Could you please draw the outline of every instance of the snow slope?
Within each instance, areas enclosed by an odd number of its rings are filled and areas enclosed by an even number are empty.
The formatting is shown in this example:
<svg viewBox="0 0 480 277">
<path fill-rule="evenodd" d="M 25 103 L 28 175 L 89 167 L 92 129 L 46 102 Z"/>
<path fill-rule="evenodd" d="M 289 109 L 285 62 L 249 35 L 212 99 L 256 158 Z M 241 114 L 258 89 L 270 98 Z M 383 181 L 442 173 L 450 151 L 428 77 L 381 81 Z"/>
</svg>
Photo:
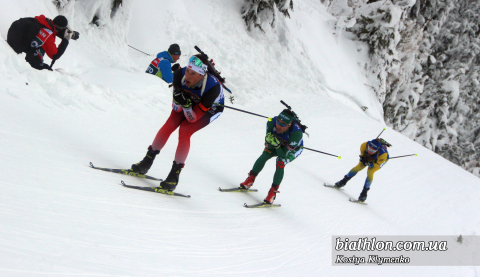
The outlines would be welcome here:
<svg viewBox="0 0 480 277">
<path fill-rule="evenodd" d="M 295 1 L 295 11 L 289 20 L 278 18 L 276 31 L 247 33 L 239 14 L 242 1 L 194 0 L 162 1 L 148 0 L 126 4 L 120 15 L 99 28 L 88 24 L 87 14 L 97 7 L 90 1 L 77 1 L 67 12 L 76 16 L 72 23 L 81 34 L 80 39 L 71 43 L 64 56 L 54 65 L 67 73 L 36 71 L 24 62 L 22 55 L 15 55 L 4 40 L 0 41 L 0 169 L 0 276 L 367 276 L 476 276 L 479 267 L 332 267 L 331 237 L 336 235 L 476 235 L 480 232 L 478 178 L 389 128 L 381 136 L 392 144 L 390 156 L 418 153 L 418 157 L 393 159 L 376 175 L 365 206 L 348 203 L 348 197 L 358 197 L 366 176 L 365 170 L 351 180 L 342 192 L 322 187 L 324 182 L 335 183 L 357 163 L 360 144 L 377 136 L 384 127 L 381 108 L 356 67 L 356 59 L 362 58 L 351 41 L 332 35 L 332 19 L 316 0 Z M 245 209 L 242 204 L 262 201 L 271 185 L 275 164 L 270 160 L 255 182 L 258 194 L 220 193 L 218 187 L 235 187 L 244 179 L 263 149 L 265 119 L 227 109 L 219 119 L 193 136 L 191 150 L 176 191 L 193 195 L 189 200 L 122 188 L 119 180 L 142 186 L 159 185 L 154 182 L 90 169 L 87 163 L 114 168 L 126 168 L 142 159 L 149 145 L 171 110 L 171 92 L 163 81 L 144 72 L 152 58 L 128 48 L 128 44 L 153 55 L 164 50 L 172 43 L 179 43 L 182 49 L 180 63 L 184 65 L 197 44 L 213 58 L 235 96 L 233 107 L 272 117 L 282 110 L 281 99 L 291 105 L 309 128 L 310 138 L 305 139 L 306 147 L 342 156 L 342 160 L 305 150 L 300 157 L 288 166 L 276 202 L 283 205 L 277 209 Z M 20 2 L 2 0 L 0 33 L 4 39 L 10 23 L 17 18 L 43 13 L 53 18 L 57 13 L 50 1 L 25 0 Z M 148 173 L 164 179 L 171 168 L 178 136 L 174 133 Z M 360 106 L 369 106 L 366 114 Z"/>
</svg>

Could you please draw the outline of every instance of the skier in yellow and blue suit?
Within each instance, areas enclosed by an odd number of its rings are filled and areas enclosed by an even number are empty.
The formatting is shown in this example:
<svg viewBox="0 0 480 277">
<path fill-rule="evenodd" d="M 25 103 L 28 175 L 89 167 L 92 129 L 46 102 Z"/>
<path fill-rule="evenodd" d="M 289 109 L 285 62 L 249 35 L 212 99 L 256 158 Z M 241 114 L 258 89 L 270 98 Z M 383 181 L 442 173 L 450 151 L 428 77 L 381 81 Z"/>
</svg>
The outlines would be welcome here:
<svg viewBox="0 0 480 277">
<path fill-rule="evenodd" d="M 367 193 L 373 181 L 374 173 L 380 169 L 385 165 L 389 158 L 387 147 L 392 145 L 380 138 L 378 138 L 373 140 L 363 143 L 360 148 L 360 161 L 357 166 L 351 169 L 349 173 L 345 175 L 343 179 L 335 184 L 335 188 L 340 188 L 346 185 L 346 183 L 360 171 L 367 167 L 368 167 L 367 173 L 367 177 L 362 191 L 358 199 L 359 202 L 365 202 L 367 197 Z"/>
</svg>

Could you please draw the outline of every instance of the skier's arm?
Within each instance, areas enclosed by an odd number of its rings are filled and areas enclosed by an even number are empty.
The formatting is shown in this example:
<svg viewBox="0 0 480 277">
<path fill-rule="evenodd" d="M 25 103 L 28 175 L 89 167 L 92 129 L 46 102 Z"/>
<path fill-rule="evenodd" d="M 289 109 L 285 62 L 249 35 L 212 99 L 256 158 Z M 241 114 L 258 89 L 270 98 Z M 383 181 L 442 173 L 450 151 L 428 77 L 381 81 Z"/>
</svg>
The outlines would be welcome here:
<svg viewBox="0 0 480 277">
<path fill-rule="evenodd" d="M 42 47 L 49 58 L 53 59 L 53 56 L 57 54 L 58 50 L 55 43 L 55 36 L 52 34 L 48 37 L 44 44 L 43 43 Z"/>
<path fill-rule="evenodd" d="M 302 131 L 298 130 L 290 134 L 290 135 L 288 143 L 289 144 L 283 145 L 276 150 L 277 155 L 282 158 L 291 158 L 291 155 L 287 155 L 290 153 L 296 152 L 297 149 L 302 141 L 303 135 Z M 291 161 L 293 160 L 292 158 Z"/>
<path fill-rule="evenodd" d="M 365 153 L 365 152 L 367 148 L 367 142 L 365 142 L 361 144 L 360 150 L 360 154 L 363 158 L 364 157 L 366 156 Z"/>
<path fill-rule="evenodd" d="M 168 60 L 164 59 L 165 60 L 160 61 L 159 65 L 159 69 L 162 75 L 162 79 L 166 82 L 168 83 L 172 83 L 173 78 L 173 74 L 171 68 L 171 64 Z"/>
<path fill-rule="evenodd" d="M 273 124 L 272 118 L 269 118 L 266 125 L 266 132 L 267 134 L 272 132 L 274 127 L 274 122 Z"/>
<path fill-rule="evenodd" d="M 183 70 L 177 70 L 173 75 L 173 80 L 172 85 L 173 83 L 173 89 L 174 91 L 180 88 L 181 87 L 181 83 L 183 76 Z"/>
<path fill-rule="evenodd" d="M 267 135 L 272 132 L 274 128 L 274 124 L 272 120 L 272 118 L 269 118 L 266 125 L 266 135 Z M 276 148 L 274 147 L 265 141 L 265 148 L 270 150 L 274 150 Z"/>
<path fill-rule="evenodd" d="M 52 60 L 58 60 L 64 53 L 69 43 L 69 40 L 65 39 L 62 39 L 62 41 L 59 46 L 58 49 L 57 53 L 52 56 Z"/>
<path fill-rule="evenodd" d="M 205 91 L 200 101 L 197 106 L 201 106 L 203 111 L 208 111 L 212 106 L 217 98 L 220 94 L 221 91 L 220 84 L 216 84 L 207 91 Z"/>
<path fill-rule="evenodd" d="M 177 70 L 173 76 L 173 83 L 172 81 L 173 87 L 173 92 L 174 92 L 181 88 L 181 81 L 183 77 L 183 70 Z M 183 107 L 180 105 L 175 103 L 172 98 L 172 106 L 173 110 L 177 112 L 181 112 L 183 111 Z"/>
<path fill-rule="evenodd" d="M 374 163 L 374 168 L 380 169 L 385 163 L 387 161 L 388 153 L 382 153 L 384 154 L 380 155 Z"/>
<path fill-rule="evenodd" d="M 205 91 L 199 103 L 196 105 L 188 107 L 183 107 L 184 114 L 187 120 L 192 123 L 195 122 L 206 114 L 206 113 L 212 106 L 215 100 L 220 93 L 220 85 L 218 84 L 209 89 L 208 91 Z"/>
</svg>

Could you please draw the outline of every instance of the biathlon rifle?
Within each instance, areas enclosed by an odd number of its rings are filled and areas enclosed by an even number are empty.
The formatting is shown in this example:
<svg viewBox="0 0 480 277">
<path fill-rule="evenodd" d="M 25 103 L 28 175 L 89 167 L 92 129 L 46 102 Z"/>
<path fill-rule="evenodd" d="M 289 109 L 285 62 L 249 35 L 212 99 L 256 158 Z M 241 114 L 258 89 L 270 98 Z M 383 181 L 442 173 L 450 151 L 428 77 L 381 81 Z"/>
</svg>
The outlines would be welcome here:
<svg viewBox="0 0 480 277">
<path fill-rule="evenodd" d="M 307 134 L 308 138 L 309 136 L 309 134 L 305 131 L 308 127 L 305 125 L 301 124 L 301 121 L 296 114 L 288 104 L 286 104 L 283 100 L 279 101 L 285 106 L 286 106 L 289 111 L 294 115 L 294 122 L 295 122 L 299 125 L 302 130 L 303 133 Z"/>
</svg>

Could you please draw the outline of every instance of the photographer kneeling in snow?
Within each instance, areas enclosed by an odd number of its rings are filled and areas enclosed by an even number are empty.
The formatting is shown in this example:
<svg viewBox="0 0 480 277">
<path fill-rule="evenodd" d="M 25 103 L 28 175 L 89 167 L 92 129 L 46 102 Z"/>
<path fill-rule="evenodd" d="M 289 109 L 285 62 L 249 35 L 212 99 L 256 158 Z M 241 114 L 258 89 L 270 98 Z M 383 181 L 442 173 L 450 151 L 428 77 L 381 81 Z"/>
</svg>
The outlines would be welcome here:
<svg viewBox="0 0 480 277">
<path fill-rule="evenodd" d="M 25 59 L 33 68 L 41 70 L 46 69 L 52 70 L 50 66 L 44 63 L 44 58 L 45 52 L 52 60 L 52 64 L 63 55 L 68 45 L 70 39 L 75 40 L 79 38 L 79 33 L 68 28 L 68 21 L 66 17 L 59 15 L 52 20 L 47 18 L 43 14 L 34 18 L 22 18 L 12 23 L 8 31 L 7 41 L 17 54 L 24 52 L 26 53 Z M 55 43 L 55 35 L 63 40 L 57 48 Z"/>
</svg>

